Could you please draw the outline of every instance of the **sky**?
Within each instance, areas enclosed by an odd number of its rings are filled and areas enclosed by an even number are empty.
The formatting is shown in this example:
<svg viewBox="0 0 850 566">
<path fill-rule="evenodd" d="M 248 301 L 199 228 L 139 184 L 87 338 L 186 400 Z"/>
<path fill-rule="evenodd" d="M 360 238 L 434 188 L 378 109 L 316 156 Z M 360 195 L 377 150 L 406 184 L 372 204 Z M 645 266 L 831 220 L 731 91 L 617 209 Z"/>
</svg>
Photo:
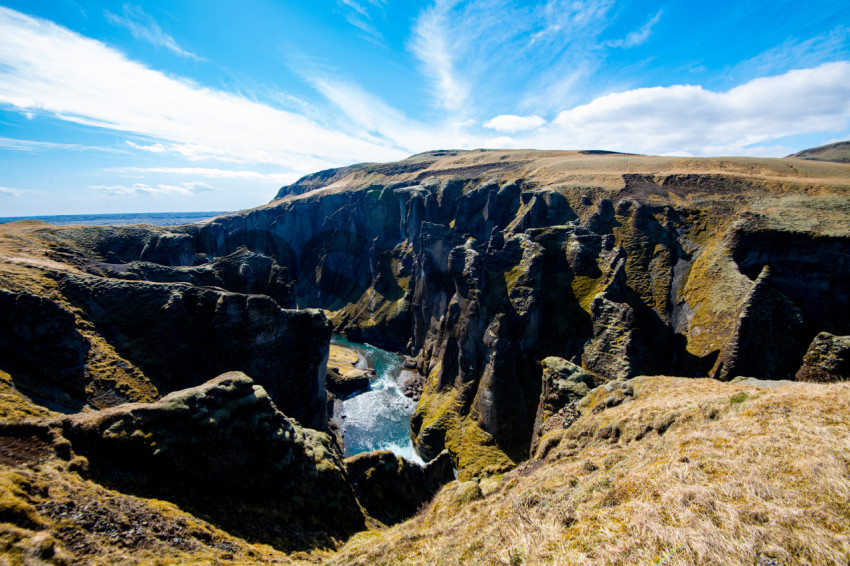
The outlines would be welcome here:
<svg viewBox="0 0 850 566">
<path fill-rule="evenodd" d="M 746 0 L 705 2 L 609 0 L 437 0 L 430 2 L 375 0 L 202 0 L 119 2 L 99 0 L 0 0 L 0 216 L 142 212 L 242 210 L 269 202 L 279 188 L 310 172 L 360 162 L 394 161 L 426 150 L 460 148 L 600 149 L 657 155 L 781 157 L 805 148 L 850 139 L 850 3 L 834 0 Z"/>
</svg>

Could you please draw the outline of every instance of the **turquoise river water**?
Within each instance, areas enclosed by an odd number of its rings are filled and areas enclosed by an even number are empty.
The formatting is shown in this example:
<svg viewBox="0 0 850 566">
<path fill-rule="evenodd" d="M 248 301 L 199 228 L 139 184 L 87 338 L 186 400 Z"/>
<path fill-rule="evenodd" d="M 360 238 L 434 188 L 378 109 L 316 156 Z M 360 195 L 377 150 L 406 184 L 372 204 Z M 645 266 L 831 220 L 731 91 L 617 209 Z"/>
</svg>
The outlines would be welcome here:
<svg viewBox="0 0 850 566">
<path fill-rule="evenodd" d="M 375 369 L 376 375 L 372 378 L 369 390 L 342 401 L 342 430 L 344 437 L 345 457 L 368 451 L 385 449 L 422 465 L 422 461 L 416 452 L 410 439 L 410 419 L 417 402 L 403 395 L 401 385 L 398 381 L 403 368 L 403 359 L 401 355 L 366 344 L 353 343 L 340 336 L 334 336 L 332 343 L 354 349 L 365 359 L 369 367 Z"/>
</svg>

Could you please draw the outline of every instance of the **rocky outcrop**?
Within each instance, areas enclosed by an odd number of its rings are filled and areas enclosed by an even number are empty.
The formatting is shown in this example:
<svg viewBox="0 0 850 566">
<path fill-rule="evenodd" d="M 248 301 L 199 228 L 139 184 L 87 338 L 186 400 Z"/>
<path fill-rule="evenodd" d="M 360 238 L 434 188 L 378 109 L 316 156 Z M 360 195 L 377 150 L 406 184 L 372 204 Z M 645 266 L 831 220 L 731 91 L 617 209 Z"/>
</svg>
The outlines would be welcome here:
<svg viewBox="0 0 850 566">
<path fill-rule="evenodd" d="M 331 330 L 324 315 L 316 310 L 285 310 L 267 296 L 238 294 L 180 283 L 156 283 L 87 276 L 70 275 L 61 280 L 60 287 L 66 298 L 84 313 L 100 334 L 125 358 L 141 369 L 162 394 L 196 385 L 227 371 L 243 371 L 262 385 L 281 410 L 305 426 L 323 430 L 327 428 L 325 385 L 328 348 Z"/>
<path fill-rule="evenodd" d="M 706 172 L 677 165 L 662 174 L 629 170 L 644 158 L 589 154 L 580 158 L 620 164 L 616 179 L 588 164 L 589 182 L 569 154 L 538 155 L 527 152 L 453 152 L 416 157 L 393 165 L 392 171 L 370 164 L 316 174 L 285 189 L 272 205 L 238 218 L 220 219 L 202 228 L 199 242 L 226 243 L 243 227 L 267 226 L 270 234 L 255 237 L 254 249 L 274 243 L 279 262 L 296 274 L 298 303 L 329 308 L 335 328 L 355 338 L 405 351 L 416 359 L 417 370 L 424 378 L 420 403 L 412 422 L 413 439 L 426 459 L 449 447 L 458 457 L 461 470 L 493 468 L 524 457 L 531 447 L 542 384 L 539 360 L 551 356 L 580 361 L 584 368 L 607 380 L 646 374 L 735 377 L 743 372 L 775 379 L 792 375 L 802 362 L 804 348 L 818 330 L 847 328 L 838 318 L 850 313 L 848 268 L 841 252 L 848 243 L 840 213 L 820 217 L 826 235 L 815 237 L 798 223 L 759 213 L 766 204 L 784 209 L 783 190 L 753 175 Z M 755 368 L 768 343 L 781 347 L 773 362 Z M 753 283 L 768 262 L 773 273 L 769 284 Z M 823 309 L 826 288 L 836 290 L 831 309 Z M 838 212 L 836 197 L 817 206 Z M 800 284 L 802 273 L 816 274 L 813 285 Z M 483 442 L 491 458 L 476 457 Z"/>
<path fill-rule="evenodd" d="M 350 396 L 358 392 L 368 390 L 370 386 L 370 374 L 365 370 L 352 370 L 343 375 L 338 368 L 329 368 L 327 374 L 326 388 L 330 393 L 343 398 Z"/>
<path fill-rule="evenodd" d="M 367 390 L 370 386 L 370 380 L 374 375 L 374 370 L 366 368 L 365 360 L 353 350 L 331 343 L 327 369 L 327 376 L 326 387 L 329 393 L 341 398 L 349 397 L 355 393 Z"/>
<path fill-rule="evenodd" d="M 433 497 L 441 486 L 454 479 L 454 470 L 449 453 L 444 451 L 440 455 L 423 467 L 385 450 L 358 454 L 345 460 L 348 477 L 359 500 L 369 515 L 387 525 L 393 525 L 414 515 L 421 507 Z"/>
<path fill-rule="evenodd" d="M 157 263 L 149 261 L 134 261 L 124 264 L 99 263 L 89 268 L 95 274 L 128 280 L 139 280 L 166 283 L 188 283 L 196 286 L 217 287 L 236 293 L 267 295 L 273 299 L 283 308 L 294 308 L 293 283 L 287 269 L 280 267 L 273 258 L 254 252 L 242 247 L 228 255 L 216 258 L 202 265 L 187 267 L 171 267 L 167 264 Z"/>
<path fill-rule="evenodd" d="M 728 380 L 735 376 L 747 376 L 759 378 L 785 379 L 793 376 L 799 366 L 804 346 L 802 342 L 803 318 L 800 311 L 791 300 L 775 288 L 771 282 L 770 269 L 765 266 L 742 305 L 732 342 L 722 354 L 715 377 L 722 380 Z"/>
<path fill-rule="evenodd" d="M 551 430 L 568 427 L 578 416 L 578 412 L 575 408 L 576 403 L 586 396 L 595 384 L 593 376 L 576 364 L 557 357 L 547 357 L 541 363 L 543 369 L 542 376 L 542 389 L 534 426 L 534 435 L 532 441 L 532 451 L 535 451 L 542 436 Z"/>
<path fill-rule="evenodd" d="M 88 460 L 88 475 L 99 482 L 128 493 L 169 500 L 239 536 L 272 544 L 279 548 L 292 549 L 331 544 L 331 537 L 344 537 L 364 527 L 364 519 L 346 479 L 339 449 L 328 434 L 300 427 L 279 411 L 265 390 L 242 373 L 228 373 L 198 387 L 175 392 L 152 404 L 129 404 L 110 409 L 71 416 L 61 421 L 65 437 L 70 440 L 74 451 Z"/>
<path fill-rule="evenodd" d="M 639 339 L 636 329 L 637 318 L 634 310 L 626 301 L 624 261 L 622 258 L 614 269 L 613 279 L 602 293 L 593 298 L 590 309 L 591 318 L 593 325 L 593 339 L 584 350 L 582 362 L 588 369 L 614 379 L 623 379 L 634 377 L 639 367 L 638 358 L 641 352 L 637 343 Z"/>
<path fill-rule="evenodd" d="M 16 374 L 20 372 L 29 373 L 66 393 L 69 397 L 84 398 L 85 380 L 84 364 L 90 345 L 77 328 L 74 315 L 53 300 L 26 292 L 14 293 L 0 288 L 0 367 Z"/>
<path fill-rule="evenodd" d="M 850 336 L 836 336 L 823 331 L 817 335 L 809 347 L 804 357 L 802 366 L 796 375 L 797 381 L 820 382 L 837 382 L 850 380 Z"/>
</svg>

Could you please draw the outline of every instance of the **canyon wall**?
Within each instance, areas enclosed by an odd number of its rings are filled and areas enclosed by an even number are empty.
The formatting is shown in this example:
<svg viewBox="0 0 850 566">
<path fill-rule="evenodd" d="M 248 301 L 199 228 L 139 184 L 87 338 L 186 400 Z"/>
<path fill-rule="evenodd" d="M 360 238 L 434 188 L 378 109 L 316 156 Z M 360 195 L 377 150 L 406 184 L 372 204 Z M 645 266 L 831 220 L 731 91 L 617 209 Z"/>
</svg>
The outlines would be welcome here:
<svg viewBox="0 0 850 566">
<path fill-rule="evenodd" d="M 306 371 L 312 376 L 321 360 L 321 331 L 309 347 L 292 341 L 279 350 L 263 346 L 278 340 L 273 332 L 301 316 L 308 328 L 321 328 L 320 313 L 280 315 L 279 306 L 323 309 L 334 329 L 353 339 L 408 353 L 425 379 L 424 391 L 411 424 L 416 446 L 427 460 L 448 448 L 464 477 L 502 472 L 529 454 L 540 403 L 543 359 L 555 356 L 583 369 L 595 383 L 644 375 L 708 376 L 726 380 L 743 375 L 765 379 L 793 378 L 817 333 L 850 334 L 850 252 L 847 165 L 796 160 L 659 158 L 595 152 L 446 151 L 422 154 L 395 164 L 366 164 L 317 173 L 283 189 L 271 204 L 199 225 L 157 230 L 102 228 L 44 230 L 53 258 L 76 266 L 78 273 L 63 276 L 56 287 L 66 302 L 160 390 L 172 381 L 150 356 L 166 342 L 212 347 L 206 363 L 212 371 L 243 370 L 265 386 L 284 413 L 317 428 L 324 416 L 318 407 L 320 378 L 310 379 L 308 410 L 285 405 L 288 386 L 262 380 L 290 362 L 267 357 L 286 350 L 318 352 Z M 121 297 L 167 322 L 169 312 L 191 313 L 194 326 L 173 337 L 146 338 L 132 329 L 156 325 L 143 316 L 131 323 L 110 318 Z M 239 358 L 261 357 L 236 368 L 216 360 L 221 351 L 241 340 Z M 214 321 L 239 320 L 234 327 Z"/>
</svg>

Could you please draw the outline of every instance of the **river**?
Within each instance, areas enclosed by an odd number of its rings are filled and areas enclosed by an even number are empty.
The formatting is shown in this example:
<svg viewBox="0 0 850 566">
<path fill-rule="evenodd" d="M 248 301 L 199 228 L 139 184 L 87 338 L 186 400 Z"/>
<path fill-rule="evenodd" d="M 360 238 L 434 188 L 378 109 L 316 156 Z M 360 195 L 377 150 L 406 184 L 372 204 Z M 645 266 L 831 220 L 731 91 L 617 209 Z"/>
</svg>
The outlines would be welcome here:
<svg viewBox="0 0 850 566">
<path fill-rule="evenodd" d="M 416 406 L 415 401 L 403 395 L 401 385 L 398 380 L 403 368 L 403 359 L 401 355 L 366 344 L 353 343 L 340 336 L 334 336 L 331 343 L 353 349 L 363 357 L 369 367 L 375 370 L 376 374 L 372 379 L 369 390 L 342 401 L 341 425 L 344 438 L 344 455 L 348 457 L 362 452 L 385 449 L 414 462 L 422 464 L 423 462 L 416 452 L 410 439 L 410 418 Z"/>
</svg>

